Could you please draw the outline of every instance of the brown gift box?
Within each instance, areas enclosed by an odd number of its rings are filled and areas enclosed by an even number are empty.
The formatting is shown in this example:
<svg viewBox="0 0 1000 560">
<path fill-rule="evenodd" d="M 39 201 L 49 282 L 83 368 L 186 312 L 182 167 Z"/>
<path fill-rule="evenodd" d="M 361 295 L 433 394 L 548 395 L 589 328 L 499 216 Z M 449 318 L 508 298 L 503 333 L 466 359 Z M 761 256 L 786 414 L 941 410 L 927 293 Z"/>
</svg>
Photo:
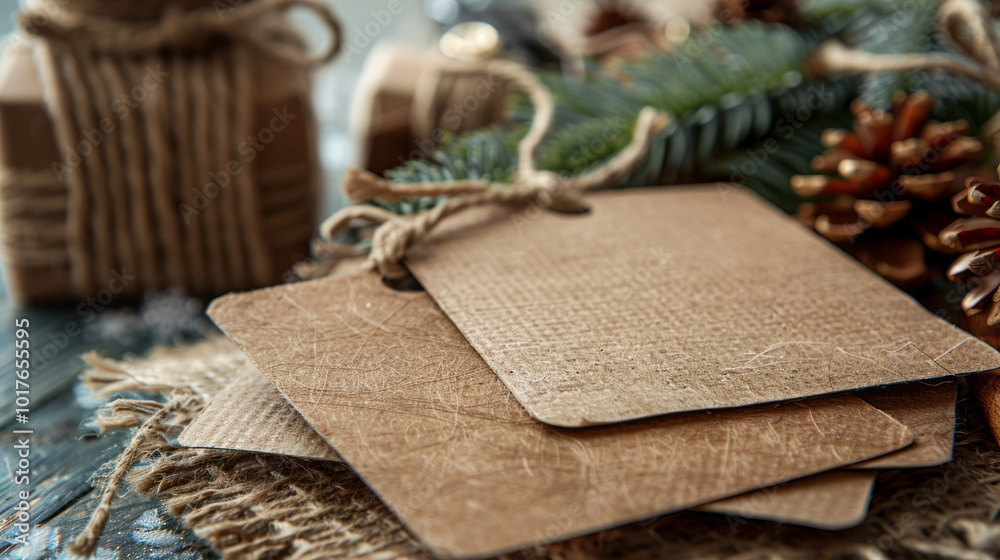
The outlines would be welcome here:
<svg viewBox="0 0 1000 560">
<path fill-rule="evenodd" d="M 34 40 L 20 38 L 9 43 L 0 57 L 0 214 L 5 272 L 11 298 L 22 304 L 69 302 L 95 293 L 83 293 L 73 286 L 71 265 L 67 253 L 66 219 L 69 205 L 67 186 L 56 177 L 56 164 L 62 164 L 69 147 L 58 147 L 53 119 L 44 101 L 43 79 L 38 66 L 39 48 Z M 235 93 L 253 96 L 252 131 L 264 131 L 278 114 L 294 115 L 263 149 L 256 150 L 252 162 L 240 160 L 241 172 L 248 173 L 258 202 L 256 218 L 269 256 L 269 277 L 263 282 L 210 286 L 180 285 L 189 292 L 206 296 L 278 282 L 291 265 L 308 255 L 308 243 L 314 231 L 319 172 L 309 96 L 310 82 L 306 69 L 261 55 L 253 60 L 253 90 Z M 160 289 L 177 284 L 164 274 L 153 277 L 138 270 L 116 268 L 98 287 L 108 289 L 116 298 L 133 299 L 145 289 Z M 128 118 L 128 111 L 139 111 L 135 99 L 112 101 L 116 118 L 105 119 L 99 134 L 104 138 L 121 133 L 121 120 Z M 175 195 L 172 209 L 183 227 L 185 203 L 191 208 L 204 201 L 196 191 L 214 180 L 210 177 L 195 177 L 188 196 Z M 40 178 L 32 181 L 14 183 L 8 179 L 13 174 Z M 203 220 L 203 214 L 196 212 L 191 220 Z M 187 262 L 186 266 L 196 267 L 200 264 Z"/>
<path fill-rule="evenodd" d="M 355 98 L 352 123 L 360 153 L 359 163 L 361 167 L 380 174 L 409 160 L 431 157 L 444 136 L 480 129 L 490 124 L 506 122 L 508 94 L 513 90 L 510 85 L 485 70 L 481 72 L 447 72 L 449 64 L 457 62 L 437 52 L 420 50 L 404 44 L 382 43 L 375 47 L 366 60 Z"/>
</svg>

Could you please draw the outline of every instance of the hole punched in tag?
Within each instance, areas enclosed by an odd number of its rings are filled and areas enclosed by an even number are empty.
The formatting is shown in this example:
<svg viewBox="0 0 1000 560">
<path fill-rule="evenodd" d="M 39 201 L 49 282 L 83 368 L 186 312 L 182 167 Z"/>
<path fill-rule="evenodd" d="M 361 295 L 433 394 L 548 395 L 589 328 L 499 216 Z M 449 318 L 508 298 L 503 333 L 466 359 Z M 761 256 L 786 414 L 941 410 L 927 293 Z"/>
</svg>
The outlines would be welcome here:
<svg viewBox="0 0 1000 560">
<path fill-rule="evenodd" d="M 400 278 L 394 278 L 382 277 L 382 283 L 394 291 L 401 292 L 425 292 L 424 288 L 416 278 L 411 274 L 407 274 L 407 276 Z"/>
<path fill-rule="evenodd" d="M 535 152 L 553 123 L 556 103 L 547 87 L 526 67 L 508 61 L 492 60 L 476 71 L 485 70 L 510 81 L 529 97 L 535 109 L 530 128 L 517 145 L 518 163 L 511 184 L 470 178 L 418 183 L 396 183 L 364 170 L 350 169 L 341 187 L 348 198 L 356 202 L 379 200 L 400 200 L 411 197 L 430 196 L 443 199 L 432 208 L 402 218 L 383 208 L 357 204 L 343 208 L 326 219 L 320 227 L 322 237 L 328 241 L 357 218 L 379 225 L 372 238 L 371 259 L 384 277 L 401 277 L 407 274 L 400 263 L 410 248 L 418 244 L 444 219 L 471 207 L 498 204 L 507 205 L 525 203 L 548 208 L 556 199 L 618 183 L 644 159 L 657 135 L 671 123 L 669 115 L 648 106 L 638 112 L 631 141 L 616 154 L 596 167 L 580 174 L 567 177 L 537 167 Z M 532 202 L 544 196 L 550 198 L 550 205 Z M 465 72 L 470 68 L 466 67 L 455 71 Z M 576 205 L 574 213 L 582 213 Z"/>
<path fill-rule="evenodd" d="M 537 200 L 530 204 L 536 205 L 540 208 L 556 214 L 573 215 L 585 215 L 590 213 L 591 209 L 589 205 L 584 202 L 583 198 L 579 192 L 569 191 L 554 197 L 545 194 L 539 195 Z"/>
<path fill-rule="evenodd" d="M 546 210 L 553 213 L 573 216 L 575 215 L 580 216 L 589 214 L 592 209 L 581 201 L 569 200 L 557 200 L 547 207 Z"/>
</svg>

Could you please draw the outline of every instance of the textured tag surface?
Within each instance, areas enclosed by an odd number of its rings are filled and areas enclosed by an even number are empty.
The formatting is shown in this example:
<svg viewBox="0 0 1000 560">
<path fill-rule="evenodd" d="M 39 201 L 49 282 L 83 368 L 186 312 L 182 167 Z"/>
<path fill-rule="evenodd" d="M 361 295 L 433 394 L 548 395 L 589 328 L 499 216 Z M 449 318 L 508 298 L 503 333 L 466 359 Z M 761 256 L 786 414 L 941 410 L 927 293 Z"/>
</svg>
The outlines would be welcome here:
<svg viewBox="0 0 1000 560">
<path fill-rule="evenodd" d="M 319 460 L 341 461 L 335 451 L 255 367 L 245 369 L 237 380 L 213 397 L 210 403 L 182 433 L 178 440 L 184 446 L 243 450 L 300 457 Z M 838 529 L 853 526 L 866 517 L 875 472 L 832 471 L 711 503 L 696 509 L 740 517 L 770 520 L 824 529 Z M 903 449 L 851 466 L 852 469 L 909 468 L 940 464 L 951 460 L 957 387 L 955 383 L 933 385 L 910 383 L 884 388 L 875 388 L 861 391 L 858 396 L 911 429 L 915 435 L 915 441 Z"/>
<path fill-rule="evenodd" d="M 341 461 L 333 449 L 280 393 L 274 385 L 255 368 L 247 367 L 238 379 L 214 397 L 208 405 L 184 431 L 178 439 L 183 446 L 240 450 L 293 456 L 316 460 Z M 866 514 L 874 472 L 852 474 L 846 471 L 832 471 L 711 503 L 696 509 L 710 512 L 748 518 L 763 519 L 827 529 L 849 527 L 863 519 Z M 916 441 L 908 447 L 883 457 L 897 457 L 896 463 L 906 463 L 907 451 L 915 447 L 922 438 L 921 432 L 916 432 Z"/>
<path fill-rule="evenodd" d="M 340 461 L 339 457 L 333 449 L 304 419 L 301 415 L 281 394 L 271 382 L 252 366 L 247 366 L 239 374 L 236 380 L 214 396 L 206 407 L 184 430 L 178 438 L 178 442 L 184 446 L 252 451 L 292 456 L 310 459 Z"/>
<path fill-rule="evenodd" d="M 942 464 L 951 460 L 953 452 L 957 390 L 957 383 L 950 382 L 933 384 L 915 383 L 870 389 L 856 393 L 859 397 L 908 427 L 915 433 L 915 441 L 911 445 L 899 451 L 858 464 L 852 468 L 882 469 L 928 467 Z"/>
<path fill-rule="evenodd" d="M 340 460 L 330 446 L 281 394 L 274 385 L 254 367 L 245 370 L 236 381 L 214 396 L 209 404 L 184 431 L 178 441 L 185 446 L 253 451 L 322 460 Z M 892 453 L 856 464 L 850 468 L 880 469 L 925 467 L 943 464 L 951 459 L 954 435 L 957 388 L 955 382 L 931 386 L 918 383 L 912 383 L 883 388 L 868 389 L 857 393 L 862 399 L 907 427 L 915 434 L 915 441 L 910 445 Z"/>
<path fill-rule="evenodd" d="M 331 278 L 226 296 L 213 302 L 209 314 L 338 453 L 437 555 L 483 556 L 583 534 L 857 462 L 901 448 L 914 439 L 911 431 L 861 400 L 849 395 L 758 408 L 682 415 L 582 430 L 556 429 L 533 420 L 426 294 L 393 292 L 372 274 L 359 277 Z"/>
<path fill-rule="evenodd" d="M 839 530 L 855 526 L 864 520 L 867 515 L 873 485 L 877 475 L 870 471 L 857 471 L 837 470 L 790 482 L 783 485 L 710 503 L 695 509 L 740 517 L 775 520 L 810 527 L 828 530 Z"/>
<path fill-rule="evenodd" d="M 722 191 L 715 186 L 636 190 L 595 194 L 586 199 L 591 212 L 581 215 L 518 211 L 504 217 L 489 209 L 474 209 L 454 217 L 437 237 L 412 249 L 407 263 L 417 278 L 527 410 L 540 421 L 566 427 L 608 423 L 673 412 L 740 406 L 1000 367 L 1000 355 L 986 344 L 924 310 L 916 302 L 757 197 L 737 189 Z"/>
</svg>

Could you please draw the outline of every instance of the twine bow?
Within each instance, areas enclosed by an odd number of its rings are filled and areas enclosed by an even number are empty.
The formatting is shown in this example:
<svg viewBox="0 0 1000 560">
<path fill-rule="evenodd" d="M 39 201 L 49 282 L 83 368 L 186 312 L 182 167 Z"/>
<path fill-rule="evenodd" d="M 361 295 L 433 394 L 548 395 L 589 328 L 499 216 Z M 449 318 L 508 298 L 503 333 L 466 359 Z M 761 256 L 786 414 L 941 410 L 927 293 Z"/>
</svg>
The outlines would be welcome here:
<svg viewBox="0 0 1000 560">
<path fill-rule="evenodd" d="M 337 18 L 327 6 L 316 0 L 257 0 L 247 2 L 221 13 L 212 6 L 187 10 L 175 5 L 168 5 L 161 18 L 150 21 L 132 22 L 126 19 L 102 17 L 64 10 L 45 11 L 38 9 L 21 11 L 18 15 L 19 26 L 28 34 L 51 40 L 65 41 L 98 52 L 134 54 L 153 52 L 169 47 L 183 48 L 201 44 L 215 37 L 224 37 L 250 44 L 268 54 L 297 65 L 308 66 L 323 63 L 333 58 L 341 47 L 341 29 Z M 312 10 L 328 28 L 331 38 L 327 47 L 315 55 L 309 55 L 300 48 L 275 40 L 274 36 L 250 25 L 267 14 L 288 10 L 294 7 L 302 7 Z"/>
<path fill-rule="evenodd" d="M 421 241 L 445 218 L 467 208 L 487 204 L 519 204 L 535 201 L 543 202 L 547 206 L 570 200 L 580 193 L 613 183 L 626 175 L 645 157 L 655 136 L 669 124 L 670 120 L 666 114 L 649 107 L 643 108 L 639 113 L 630 143 L 612 158 L 591 171 L 572 177 L 537 168 L 535 153 L 552 124 L 556 103 L 547 88 L 525 67 L 508 61 L 494 60 L 476 70 L 491 73 L 507 80 L 517 89 L 527 94 L 536 109 L 528 132 L 518 145 L 518 166 L 512 184 L 472 180 L 466 180 L 408 184 L 390 182 L 366 171 L 350 170 L 345 180 L 344 191 L 354 202 L 376 199 L 395 200 L 418 196 L 448 196 L 453 197 L 429 210 L 412 216 L 399 216 L 374 206 L 349 206 L 329 217 L 321 226 L 321 236 L 328 241 L 355 220 L 381 224 L 374 234 L 368 264 L 387 278 L 400 278 L 409 274 L 400 263 L 409 249 Z M 468 72 L 469 68 L 461 66 L 445 72 Z"/>
<path fill-rule="evenodd" d="M 876 54 L 847 48 L 837 42 L 832 41 L 824 45 L 817 53 L 813 60 L 817 73 L 899 72 L 917 70 L 941 70 L 968 78 L 1000 92 L 1000 43 L 992 19 L 984 6 L 973 0 L 947 0 L 940 7 L 937 16 L 937 25 L 940 33 L 954 48 L 958 54 L 942 53 L 900 54 Z M 983 125 L 983 134 L 996 151 L 1000 155 L 1000 112 Z"/>
</svg>

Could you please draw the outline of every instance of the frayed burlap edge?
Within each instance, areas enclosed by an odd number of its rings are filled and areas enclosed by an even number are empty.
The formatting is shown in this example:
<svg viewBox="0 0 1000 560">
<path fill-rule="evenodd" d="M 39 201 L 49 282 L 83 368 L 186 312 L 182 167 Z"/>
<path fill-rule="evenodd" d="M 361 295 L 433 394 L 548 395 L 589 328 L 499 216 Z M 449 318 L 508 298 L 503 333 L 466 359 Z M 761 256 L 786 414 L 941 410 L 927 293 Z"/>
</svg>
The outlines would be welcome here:
<svg viewBox="0 0 1000 560">
<path fill-rule="evenodd" d="M 202 344 L 170 351 L 171 367 L 139 361 L 128 363 L 88 357 L 91 368 L 84 376 L 84 382 L 99 394 L 127 390 L 153 391 L 167 397 L 166 403 L 120 399 L 104 407 L 95 420 L 103 429 L 133 428 L 136 435 L 127 449 L 100 478 L 106 498 L 124 479 L 143 494 L 154 494 L 199 537 L 206 539 L 223 558 L 423 558 L 431 556 L 350 469 L 342 464 L 235 451 L 186 449 L 174 446 L 168 436 L 195 418 L 213 391 L 238 371 L 240 353 L 224 338 Z M 525 551 L 512 556 L 536 558 L 636 558 L 846 559 L 935 558 L 961 560 L 985 560 L 1000 557 L 1000 453 L 972 399 L 961 398 L 954 461 L 940 467 L 884 472 L 879 479 L 869 516 L 862 525 L 846 531 L 830 532 L 704 513 L 686 512 Z M 104 523 L 92 523 L 77 541 L 79 553 L 95 545 Z M 211 377 L 217 381 L 191 390 L 191 379 Z M 213 351 L 226 356 L 226 360 L 205 360 Z M 193 355 L 189 363 L 184 360 L 185 351 Z"/>
<path fill-rule="evenodd" d="M 241 352 L 225 338 L 218 337 L 186 348 L 156 350 L 148 360 L 112 361 L 89 353 L 84 358 L 90 368 L 83 374 L 82 382 L 98 396 L 109 397 L 122 392 L 149 392 L 166 397 L 166 402 L 119 398 L 102 407 L 92 422 L 102 430 L 134 429 L 133 438 L 121 455 L 94 478 L 101 487 L 102 497 L 86 529 L 70 545 L 70 551 L 83 557 L 93 552 L 106 524 L 112 499 L 125 481 L 141 493 L 155 495 L 198 536 L 206 540 L 224 558 L 386 558 L 429 557 L 389 511 L 346 466 L 336 463 L 296 459 L 257 453 L 182 448 L 172 444 L 173 437 L 201 411 L 213 393 L 225 386 L 246 363 Z"/>
</svg>

